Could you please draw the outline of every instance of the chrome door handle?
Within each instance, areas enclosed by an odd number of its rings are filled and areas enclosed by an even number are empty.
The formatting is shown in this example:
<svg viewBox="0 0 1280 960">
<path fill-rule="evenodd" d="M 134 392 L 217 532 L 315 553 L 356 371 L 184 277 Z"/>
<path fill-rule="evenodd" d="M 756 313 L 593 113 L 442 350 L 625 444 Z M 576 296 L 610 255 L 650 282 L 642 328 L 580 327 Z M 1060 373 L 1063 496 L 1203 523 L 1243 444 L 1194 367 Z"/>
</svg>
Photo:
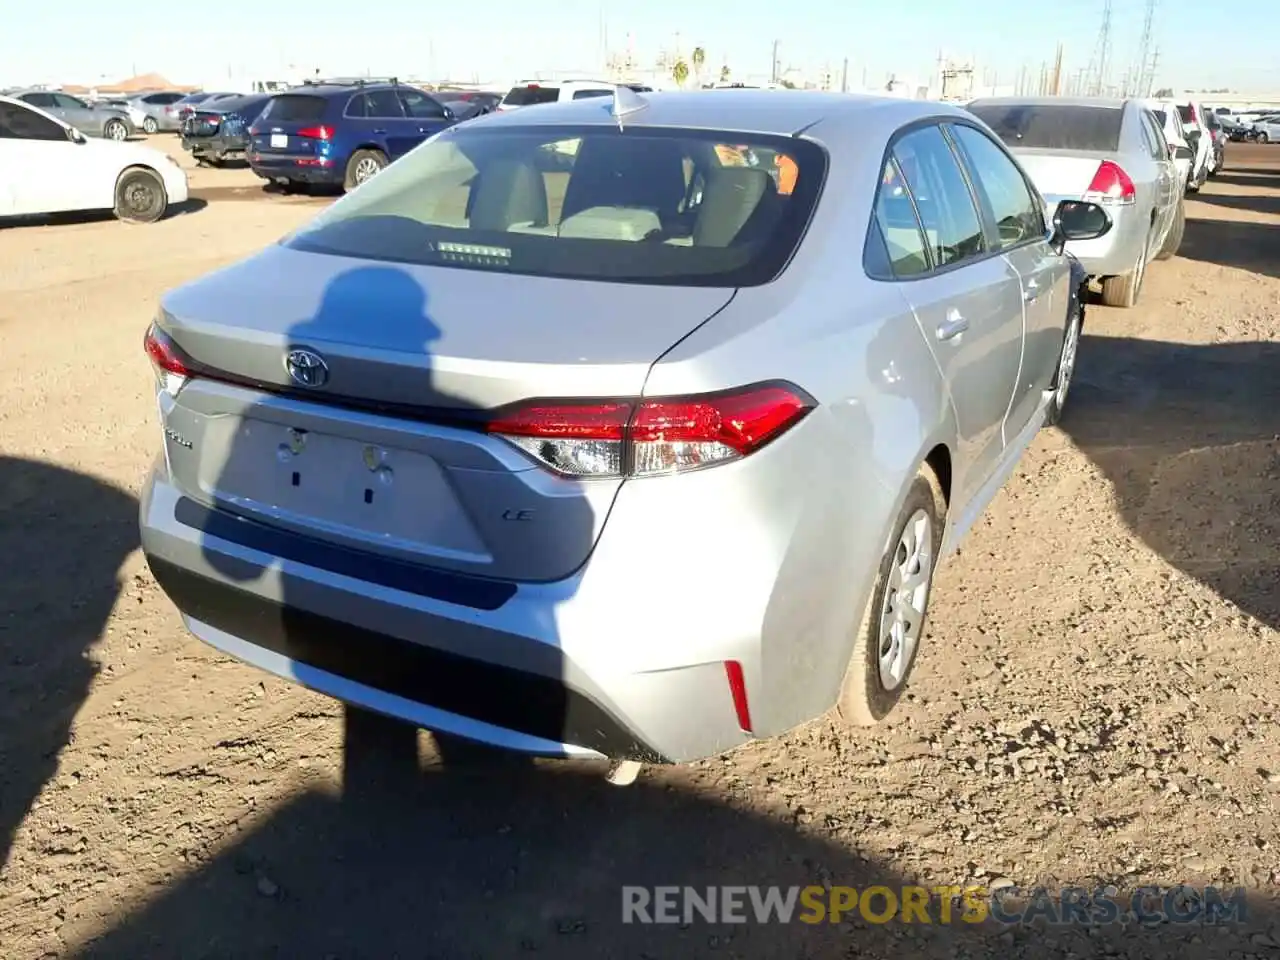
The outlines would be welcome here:
<svg viewBox="0 0 1280 960">
<path fill-rule="evenodd" d="M 969 322 L 954 308 L 947 312 L 946 320 L 938 325 L 936 332 L 937 340 L 944 341 L 957 337 L 969 328 Z"/>
<path fill-rule="evenodd" d="M 376 134 L 385 134 L 386 130 L 382 128 L 376 128 L 371 131 Z"/>
<path fill-rule="evenodd" d="M 1025 285 L 1023 289 L 1023 296 L 1024 302 L 1029 303 L 1033 302 L 1037 299 L 1039 288 L 1036 279 L 1030 279 Z"/>
</svg>

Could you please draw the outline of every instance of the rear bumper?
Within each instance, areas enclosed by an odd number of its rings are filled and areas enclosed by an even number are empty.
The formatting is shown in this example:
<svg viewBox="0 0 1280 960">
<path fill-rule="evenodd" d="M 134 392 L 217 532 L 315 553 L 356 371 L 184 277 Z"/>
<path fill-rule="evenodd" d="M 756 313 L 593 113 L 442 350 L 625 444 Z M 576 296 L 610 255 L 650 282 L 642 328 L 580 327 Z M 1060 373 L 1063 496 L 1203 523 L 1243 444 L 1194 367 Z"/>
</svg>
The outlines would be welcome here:
<svg viewBox="0 0 1280 960">
<path fill-rule="evenodd" d="M 1067 251 L 1077 258 L 1090 277 L 1103 277 L 1123 275 L 1133 270 L 1149 234 L 1150 226 L 1150 211 L 1135 206 L 1109 206 L 1108 211 L 1113 219 L 1113 227 L 1105 236 L 1094 240 L 1069 242 L 1066 246 Z"/>
<path fill-rule="evenodd" d="M 552 584 L 516 584 L 417 568 L 416 578 L 407 565 L 377 565 L 377 559 L 206 509 L 183 497 L 157 468 L 140 505 L 143 547 L 156 580 L 181 612 L 188 629 L 201 640 L 248 663 L 331 696 L 435 730 L 533 755 L 627 758 L 650 762 L 679 762 L 722 752 L 750 739 L 739 727 L 722 662 L 681 663 L 679 657 L 667 657 L 666 669 L 631 670 L 608 652 L 628 631 L 610 627 L 617 617 L 583 616 L 581 610 L 635 600 L 630 579 L 613 577 L 613 597 L 583 574 Z M 654 648 L 666 648 L 675 640 L 658 629 L 647 640 Z"/>
<path fill-rule="evenodd" d="M 332 158 L 270 156 L 251 152 L 247 156 L 249 164 L 254 173 L 265 180 L 275 180 L 286 179 L 293 181 L 316 184 L 342 184 L 345 174 L 345 166 Z"/>
<path fill-rule="evenodd" d="M 849 657 L 856 622 L 876 573 L 896 492 L 889 483 L 865 484 L 865 496 L 849 497 L 842 479 L 868 469 L 856 443 L 841 452 L 850 428 L 819 409 L 789 434 L 747 461 L 673 478 L 629 481 L 620 488 L 601 536 L 585 565 L 565 579 L 546 583 L 514 582 L 443 571 L 346 547 L 213 511 L 183 496 L 159 458 L 140 500 L 141 541 L 155 576 L 198 638 L 250 664 L 331 696 L 435 730 L 535 755 L 629 758 L 650 762 L 685 762 L 722 753 L 757 737 L 771 737 L 821 714 L 834 703 Z M 740 664 L 751 717 L 742 724 L 725 663 Z M 796 473 L 812 477 L 804 497 L 796 496 Z"/>
<path fill-rule="evenodd" d="M 184 150 L 197 157 L 210 156 L 244 156 L 248 145 L 247 137 L 239 135 L 204 137 L 195 137 L 183 135 L 182 144 Z"/>
</svg>

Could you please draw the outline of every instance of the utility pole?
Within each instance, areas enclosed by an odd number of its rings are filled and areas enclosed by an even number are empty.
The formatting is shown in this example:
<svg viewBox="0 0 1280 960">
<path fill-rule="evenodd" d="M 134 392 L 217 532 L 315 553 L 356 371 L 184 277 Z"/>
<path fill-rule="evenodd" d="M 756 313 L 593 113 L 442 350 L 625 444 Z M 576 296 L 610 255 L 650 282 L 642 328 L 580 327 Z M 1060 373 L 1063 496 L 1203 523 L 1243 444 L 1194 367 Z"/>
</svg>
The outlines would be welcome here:
<svg viewBox="0 0 1280 960">
<path fill-rule="evenodd" d="M 771 71 L 771 83 L 777 83 L 779 78 L 778 65 L 779 67 L 778 57 L 779 41 L 775 39 L 772 44 Z"/>
<path fill-rule="evenodd" d="M 1089 66 L 1089 94 L 1095 96 L 1101 95 L 1107 86 L 1111 41 L 1112 9 L 1112 0 L 1104 0 L 1102 20 L 1095 47 Z"/>
<path fill-rule="evenodd" d="M 1138 61 L 1135 79 L 1133 85 L 1133 94 L 1141 96 L 1150 95 L 1146 92 L 1149 61 L 1151 53 L 1154 14 L 1157 0 L 1146 0 L 1142 33 L 1139 44 Z"/>
<path fill-rule="evenodd" d="M 1143 95 L 1150 98 L 1160 57 L 1160 49 L 1157 45 L 1154 50 L 1147 73 L 1143 81 Z"/>
<path fill-rule="evenodd" d="M 846 56 L 843 61 L 841 80 L 841 93 L 848 93 L 848 71 L 849 61 Z"/>
</svg>

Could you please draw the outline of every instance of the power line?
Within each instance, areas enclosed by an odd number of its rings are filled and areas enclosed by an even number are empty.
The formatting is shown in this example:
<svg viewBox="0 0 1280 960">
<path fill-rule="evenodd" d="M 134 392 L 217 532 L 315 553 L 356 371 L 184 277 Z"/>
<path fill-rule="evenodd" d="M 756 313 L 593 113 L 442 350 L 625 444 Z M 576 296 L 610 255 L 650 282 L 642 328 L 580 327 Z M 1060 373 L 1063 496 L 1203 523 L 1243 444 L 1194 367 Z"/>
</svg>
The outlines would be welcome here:
<svg viewBox="0 0 1280 960">
<path fill-rule="evenodd" d="M 1107 85 L 1111 47 L 1112 0 L 1104 0 L 1102 20 L 1088 72 L 1088 94 L 1095 96 L 1101 95 L 1105 90 Z"/>
<path fill-rule="evenodd" d="M 1146 0 L 1143 26 L 1138 53 L 1138 59 L 1133 94 L 1145 97 L 1149 96 L 1151 83 L 1150 72 L 1152 65 L 1149 61 L 1151 55 L 1152 35 L 1156 0 Z"/>
</svg>

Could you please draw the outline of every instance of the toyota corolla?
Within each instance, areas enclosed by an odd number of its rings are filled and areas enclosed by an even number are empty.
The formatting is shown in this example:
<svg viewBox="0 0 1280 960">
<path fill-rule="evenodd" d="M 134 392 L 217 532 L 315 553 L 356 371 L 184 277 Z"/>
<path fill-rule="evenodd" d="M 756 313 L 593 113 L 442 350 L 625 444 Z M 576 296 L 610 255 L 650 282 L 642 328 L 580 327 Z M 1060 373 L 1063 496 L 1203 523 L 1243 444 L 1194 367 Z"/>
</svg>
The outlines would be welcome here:
<svg viewBox="0 0 1280 960">
<path fill-rule="evenodd" d="M 1081 274 L 1062 247 L 1110 229 L 1104 208 L 1071 200 L 1048 212 L 1019 164 L 981 121 L 956 106 L 896 99 L 745 91 L 642 95 L 621 87 L 613 96 L 487 116 L 442 132 L 267 250 L 167 293 L 146 336 L 164 439 L 140 506 L 143 544 L 153 572 L 197 638 L 248 663 L 357 705 L 428 728 L 530 754 L 682 762 L 783 732 L 832 708 L 855 725 L 880 721 L 900 699 L 922 643 L 933 573 L 998 490 L 1038 430 L 1063 414 L 1082 325 Z"/>
</svg>

